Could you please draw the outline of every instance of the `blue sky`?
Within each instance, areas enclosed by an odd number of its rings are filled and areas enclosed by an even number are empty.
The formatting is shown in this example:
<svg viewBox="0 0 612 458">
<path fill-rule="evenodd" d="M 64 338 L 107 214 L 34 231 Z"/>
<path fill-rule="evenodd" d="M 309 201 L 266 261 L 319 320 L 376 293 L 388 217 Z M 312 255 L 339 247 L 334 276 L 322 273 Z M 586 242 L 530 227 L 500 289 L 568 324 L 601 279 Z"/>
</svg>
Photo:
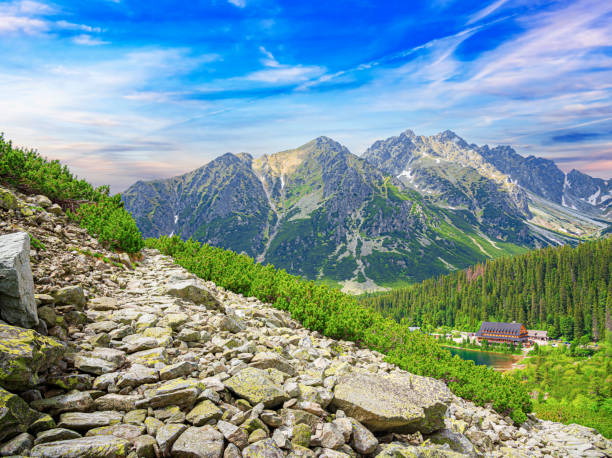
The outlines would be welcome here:
<svg viewBox="0 0 612 458">
<path fill-rule="evenodd" d="M 136 180 L 171 176 L 191 170 L 227 151 L 263 154 L 296 147 L 319 135 L 331 136 L 359 155 L 374 141 L 409 129 L 426 136 L 449 128 L 474 144 L 511 144 L 521 153 L 552 158 L 565 170 L 576 168 L 597 177 L 612 178 L 612 2 L 601 1 L 471 0 L 437 0 L 426 2 L 336 1 L 220 0 L 180 2 L 170 1 L 95 0 L 79 1 L 13 0 L 0 3 L 0 130 L 17 144 L 35 148 L 47 156 L 64 161 L 81 176 L 120 192 Z"/>
</svg>

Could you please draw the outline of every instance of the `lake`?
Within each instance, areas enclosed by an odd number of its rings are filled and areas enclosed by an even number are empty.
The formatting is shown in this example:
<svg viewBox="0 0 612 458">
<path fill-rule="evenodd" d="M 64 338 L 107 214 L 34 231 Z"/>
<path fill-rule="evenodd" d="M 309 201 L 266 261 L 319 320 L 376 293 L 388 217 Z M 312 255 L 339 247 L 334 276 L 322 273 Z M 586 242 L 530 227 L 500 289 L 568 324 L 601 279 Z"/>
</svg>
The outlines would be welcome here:
<svg viewBox="0 0 612 458">
<path fill-rule="evenodd" d="M 515 356 L 495 353 L 477 351 L 477 350 L 459 348 L 449 347 L 444 347 L 450 351 L 452 355 L 457 355 L 462 359 L 474 361 L 477 365 L 486 365 L 502 371 L 509 370 L 516 359 L 519 359 Z"/>
</svg>

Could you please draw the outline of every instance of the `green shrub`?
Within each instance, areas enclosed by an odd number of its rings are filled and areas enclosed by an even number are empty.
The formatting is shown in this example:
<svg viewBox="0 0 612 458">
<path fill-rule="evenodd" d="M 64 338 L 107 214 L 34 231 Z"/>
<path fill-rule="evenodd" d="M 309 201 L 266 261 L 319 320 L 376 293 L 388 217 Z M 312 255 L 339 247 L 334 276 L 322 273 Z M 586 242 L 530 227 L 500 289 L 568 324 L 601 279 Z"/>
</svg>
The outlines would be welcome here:
<svg viewBox="0 0 612 458">
<path fill-rule="evenodd" d="M 130 253 L 137 252 L 143 247 L 144 243 L 142 236 L 134 220 L 129 212 L 124 208 L 119 195 L 102 198 L 96 203 L 81 204 L 75 214 L 69 212 L 69 217 L 75 220 L 91 234 L 98 238 L 102 243 L 113 249 L 119 249 Z"/>
<path fill-rule="evenodd" d="M 430 336 L 416 332 L 410 332 L 407 325 L 403 325 L 358 302 L 355 298 L 332 288 L 291 275 L 270 265 L 264 266 L 256 263 L 248 256 L 201 244 L 192 240 L 182 241 L 179 236 L 163 237 L 156 239 L 146 239 L 145 245 L 172 256 L 176 262 L 205 280 L 210 280 L 227 289 L 271 303 L 277 308 L 287 311 L 307 328 L 336 339 L 350 340 L 386 354 L 387 360 L 415 374 L 434 377 L 445 381 L 453 392 L 480 405 L 491 402 L 496 410 L 509 416 L 518 423 L 522 423 L 532 408 L 530 398 L 519 380 L 505 376 L 495 370 L 454 357 Z"/>
<path fill-rule="evenodd" d="M 64 204 L 69 203 L 78 209 L 73 213 L 69 212 L 69 216 L 111 249 L 118 249 L 128 252 L 138 252 L 142 247 L 144 242 L 133 218 L 124 208 L 119 195 L 109 196 L 109 186 L 95 188 L 85 180 L 78 179 L 63 165 L 56 160 L 49 161 L 35 151 L 13 147 L 11 142 L 6 140 L 0 134 L 0 179 L 13 185 L 27 193 L 34 193 L 46 195 L 54 202 Z"/>
</svg>

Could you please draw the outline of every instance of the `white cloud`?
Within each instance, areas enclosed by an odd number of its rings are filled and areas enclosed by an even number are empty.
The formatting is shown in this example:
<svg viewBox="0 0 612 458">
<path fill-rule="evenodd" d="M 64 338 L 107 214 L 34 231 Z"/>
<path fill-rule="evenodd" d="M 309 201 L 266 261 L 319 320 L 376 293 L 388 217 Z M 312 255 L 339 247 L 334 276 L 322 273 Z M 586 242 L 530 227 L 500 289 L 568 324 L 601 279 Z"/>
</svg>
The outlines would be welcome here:
<svg viewBox="0 0 612 458">
<path fill-rule="evenodd" d="M 110 42 L 102 40 L 98 38 L 95 38 L 90 35 L 85 34 L 81 34 L 74 37 L 72 39 L 73 42 L 80 45 L 91 46 L 96 46 L 103 45 L 111 43 Z"/>
<path fill-rule="evenodd" d="M 55 25 L 61 29 L 82 31 L 92 33 L 98 33 L 102 31 L 102 29 L 98 27 L 93 27 L 83 24 L 78 24 L 69 22 L 64 20 L 56 21 Z"/>
<path fill-rule="evenodd" d="M 497 10 L 509 0 L 497 0 L 488 6 L 482 9 L 476 13 L 469 19 L 467 23 L 468 25 L 476 22 L 488 16 Z"/>
<path fill-rule="evenodd" d="M 246 7 L 246 0 L 227 0 L 228 2 L 229 3 L 237 7 L 242 8 Z"/>
</svg>

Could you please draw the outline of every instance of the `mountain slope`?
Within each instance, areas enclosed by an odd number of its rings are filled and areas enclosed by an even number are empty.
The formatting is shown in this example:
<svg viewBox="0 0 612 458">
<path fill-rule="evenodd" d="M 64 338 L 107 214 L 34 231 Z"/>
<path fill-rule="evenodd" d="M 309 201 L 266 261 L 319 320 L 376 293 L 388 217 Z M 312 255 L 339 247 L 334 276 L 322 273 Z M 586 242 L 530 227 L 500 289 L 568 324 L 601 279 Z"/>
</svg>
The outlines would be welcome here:
<svg viewBox="0 0 612 458">
<path fill-rule="evenodd" d="M 169 179 L 136 183 L 122 195 L 126 207 L 134 216 L 145 236 L 175 234 L 248 254 L 263 263 L 268 263 L 306 277 L 341 284 L 349 292 L 371 291 L 413 282 L 466 267 L 488 259 L 522 252 L 533 247 L 572 242 L 599 234 L 607 225 L 575 210 L 536 195 L 499 170 L 480 150 L 449 131 L 430 137 L 417 136 L 410 130 L 399 136 L 377 142 L 361 157 L 352 154 L 347 148 L 327 137 L 319 137 L 298 148 L 255 158 L 247 154 L 226 154 L 187 174 Z"/>
<path fill-rule="evenodd" d="M 526 224 L 537 246 L 562 243 L 574 243 L 582 238 L 597 236 L 612 220 L 612 194 L 609 182 L 574 171 L 566 175 L 552 161 L 531 156 L 526 158 L 517 154 L 510 146 L 498 146 L 493 148 L 468 143 L 450 130 L 429 137 L 416 135 L 409 130 L 398 136 L 376 142 L 364 153 L 363 157 L 387 173 L 396 176 L 409 186 L 423 193 L 439 205 L 449 207 L 461 206 L 475 213 L 479 219 L 490 227 L 489 235 L 496 236 L 495 229 L 500 228 L 502 234 L 509 227 Z"/>
<path fill-rule="evenodd" d="M 341 283 L 346 291 L 356 292 L 421 280 L 431 276 L 462 268 L 485 259 L 522 251 L 532 242 L 526 227 L 515 217 L 505 226 L 485 211 L 485 219 L 476 217 L 469 208 L 442 208 L 404 185 L 399 179 L 388 176 L 369 162 L 349 152 L 345 147 L 327 137 L 320 137 L 298 148 L 254 159 L 249 156 L 227 154 L 188 174 L 170 179 L 136 183 L 123 194 L 125 205 L 133 214 L 145 236 L 176 233 L 215 245 L 247 253 L 259 260 L 310 278 Z M 488 194 L 485 184 L 474 185 L 474 193 Z"/>
</svg>

